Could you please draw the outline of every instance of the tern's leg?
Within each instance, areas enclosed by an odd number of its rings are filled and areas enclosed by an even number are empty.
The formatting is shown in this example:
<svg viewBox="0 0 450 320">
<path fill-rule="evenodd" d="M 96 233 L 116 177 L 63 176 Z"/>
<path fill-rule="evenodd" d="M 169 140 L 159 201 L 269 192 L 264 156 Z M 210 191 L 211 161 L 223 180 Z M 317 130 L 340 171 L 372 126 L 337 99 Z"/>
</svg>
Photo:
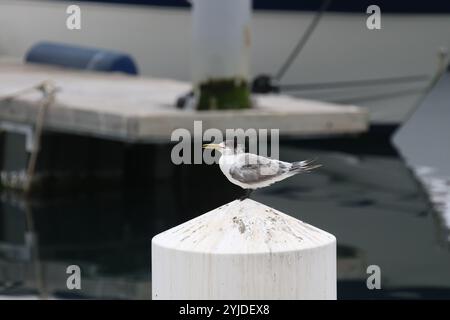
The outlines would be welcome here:
<svg viewBox="0 0 450 320">
<path fill-rule="evenodd" d="M 253 189 L 244 189 L 246 190 L 244 195 L 240 197 L 240 199 L 238 200 L 242 201 L 250 197 L 250 196 L 253 191 Z"/>
</svg>

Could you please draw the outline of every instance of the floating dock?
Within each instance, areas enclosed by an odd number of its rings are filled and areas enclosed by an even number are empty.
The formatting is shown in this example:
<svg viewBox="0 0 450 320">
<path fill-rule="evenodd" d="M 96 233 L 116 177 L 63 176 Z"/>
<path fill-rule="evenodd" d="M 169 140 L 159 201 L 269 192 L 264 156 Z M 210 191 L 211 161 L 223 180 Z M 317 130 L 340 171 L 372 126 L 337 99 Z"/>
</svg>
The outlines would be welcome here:
<svg viewBox="0 0 450 320">
<path fill-rule="evenodd" d="M 0 59 L 0 130 L 6 134 L 0 134 L 0 187 L 43 193 L 62 192 L 66 190 L 83 190 L 118 186 L 142 187 L 163 173 L 167 175 L 175 175 L 174 165 L 169 160 L 171 149 L 171 136 L 175 129 L 184 128 L 197 138 L 210 128 L 216 128 L 224 132 L 228 129 L 279 129 L 279 137 L 311 138 L 358 134 L 368 129 L 368 113 L 362 108 L 301 99 L 282 95 L 254 95 L 252 109 L 200 111 L 176 108 L 176 100 L 193 89 L 190 83 L 172 80 L 130 76 L 122 74 L 103 73 L 72 70 L 42 65 L 28 64 Z M 51 82 L 56 91 L 50 100 L 44 98 L 43 92 L 37 88 L 45 81 Z M 202 121 L 200 130 L 194 128 L 195 121 Z"/>
<path fill-rule="evenodd" d="M 49 80 L 58 88 L 55 102 L 47 109 L 43 129 L 58 132 L 97 137 L 129 142 L 169 142 L 173 129 L 184 128 L 193 132 L 193 121 L 202 121 L 202 129 L 215 128 L 221 130 L 238 128 L 271 129 L 280 129 L 280 136 L 327 136 L 339 134 L 352 134 L 366 131 L 368 126 L 368 112 L 362 108 L 302 99 L 281 95 L 254 95 L 255 107 L 249 110 L 223 110 L 211 111 L 181 110 L 176 108 L 175 103 L 178 98 L 192 89 L 190 83 L 173 80 L 70 70 L 40 65 L 25 64 L 8 61 L 0 61 L 0 97 L 10 96 Z M 24 126 L 35 125 L 42 94 L 38 90 L 17 95 L 11 100 L 0 99 L 0 121 L 5 128 L 9 123 Z"/>
</svg>

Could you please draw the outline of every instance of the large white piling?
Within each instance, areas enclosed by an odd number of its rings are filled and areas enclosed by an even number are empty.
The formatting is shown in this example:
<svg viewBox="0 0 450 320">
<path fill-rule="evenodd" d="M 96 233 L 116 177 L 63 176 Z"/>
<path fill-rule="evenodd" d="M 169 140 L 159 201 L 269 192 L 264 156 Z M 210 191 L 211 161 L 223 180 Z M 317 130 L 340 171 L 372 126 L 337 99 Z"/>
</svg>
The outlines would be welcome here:
<svg viewBox="0 0 450 320">
<path fill-rule="evenodd" d="M 251 41 L 250 25 L 251 21 L 251 0 L 192 0 L 192 62 L 192 69 L 193 81 L 199 92 L 198 109 L 227 109 L 246 108 L 250 107 L 249 88 L 249 68 Z"/>
<path fill-rule="evenodd" d="M 334 236 L 283 213 L 250 199 L 242 201 L 236 200 L 155 236 L 152 240 L 152 299 L 336 299 L 336 240 Z"/>
<path fill-rule="evenodd" d="M 249 60 L 251 41 L 250 23 L 251 17 L 251 0 L 192 0 L 192 4 L 193 8 L 192 13 L 193 37 L 192 42 L 192 65 L 193 79 L 196 83 L 206 81 L 210 79 L 237 78 L 247 79 L 249 76 Z"/>
</svg>

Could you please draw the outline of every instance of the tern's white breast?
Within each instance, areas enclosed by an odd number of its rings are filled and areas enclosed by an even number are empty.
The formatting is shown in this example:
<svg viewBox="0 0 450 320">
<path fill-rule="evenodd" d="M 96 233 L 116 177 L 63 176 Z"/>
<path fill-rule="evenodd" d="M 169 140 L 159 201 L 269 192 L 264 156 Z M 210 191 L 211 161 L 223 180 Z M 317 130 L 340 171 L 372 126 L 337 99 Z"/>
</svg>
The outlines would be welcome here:
<svg viewBox="0 0 450 320">
<path fill-rule="evenodd" d="M 235 184 L 245 189 L 249 188 L 249 185 L 243 183 L 231 177 L 230 170 L 231 166 L 236 162 L 236 159 L 237 155 L 233 154 L 231 155 L 222 155 L 219 160 L 219 165 L 221 170 L 228 180 L 234 184 Z"/>
</svg>

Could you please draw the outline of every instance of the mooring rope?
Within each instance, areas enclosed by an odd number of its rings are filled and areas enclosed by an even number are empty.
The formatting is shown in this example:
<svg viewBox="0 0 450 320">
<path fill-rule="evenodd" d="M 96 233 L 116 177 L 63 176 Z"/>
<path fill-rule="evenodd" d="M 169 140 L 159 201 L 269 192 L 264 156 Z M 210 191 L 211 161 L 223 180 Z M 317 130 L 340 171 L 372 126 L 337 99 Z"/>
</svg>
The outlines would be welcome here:
<svg viewBox="0 0 450 320">
<path fill-rule="evenodd" d="M 294 61 L 298 56 L 306 44 L 316 28 L 324 14 L 330 5 L 333 0 L 324 0 L 321 6 L 317 12 L 308 26 L 305 32 L 301 37 L 292 51 L 291 51 L 286 60 L 282 65 L 276 74 L 275 78 L 278 82 L 285 74 Z"/>
<path fill-rule="evenodd" d="M 42 132 L 46 114 L 49 107 L 54 101 L 57 89 L 51 80 L 46 80 L 36 85 L 16 92 L 12 94 L 0 97 L 0 101 L 9 101 L 36 90 L 40 91 L 43 96 L 40 102 L 35 122 L 34 139 L 34 144 L 30 156 L 26 172 L 25 182 L 23 186 L 24 193 L 29 193 L 35 173 L 37 160 L 40 147 Z"/>
</svg>

